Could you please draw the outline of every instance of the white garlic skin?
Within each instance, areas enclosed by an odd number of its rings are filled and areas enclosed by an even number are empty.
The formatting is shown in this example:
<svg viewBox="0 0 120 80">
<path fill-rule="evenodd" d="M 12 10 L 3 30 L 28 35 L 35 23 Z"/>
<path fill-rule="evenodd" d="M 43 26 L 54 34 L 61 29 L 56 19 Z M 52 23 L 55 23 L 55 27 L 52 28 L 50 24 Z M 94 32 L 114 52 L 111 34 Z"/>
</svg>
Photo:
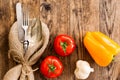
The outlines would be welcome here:
<svg viewBox="0 0 120 80">
<path fill-rule="evenodd" d="M 94 70 L 94 69 L 90 67 L 89 63 L 87 61 L 79 60 L 76 62 L 76 68 L 74 72 L 74 73 L 76 77 L 76 78 L 81 79 L 87 79 L 90 73 L 95 71 Z"/>
</svg>

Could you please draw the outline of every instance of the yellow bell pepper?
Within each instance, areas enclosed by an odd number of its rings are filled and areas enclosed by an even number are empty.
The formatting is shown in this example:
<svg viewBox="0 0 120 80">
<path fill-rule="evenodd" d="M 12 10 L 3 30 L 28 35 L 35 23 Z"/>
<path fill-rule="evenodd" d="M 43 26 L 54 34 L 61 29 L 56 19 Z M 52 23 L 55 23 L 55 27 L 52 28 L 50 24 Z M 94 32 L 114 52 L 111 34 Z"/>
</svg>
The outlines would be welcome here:
<svg viewBox="0 0 120 80">
<path fill-rule="evenodd" d="M 90 54 L 91 56 L 94 60 L 99 66 L 104 66 L 104 67 L 109 65 L 113 59 L 113 55 L 114 56 L 118 53 L 120 52 L 120 47 L 117 43 L 112 40 L 107 36 L 100 32 L 87 32 L 84 38 L 84 44 L 86 48 Z"/>
</svg>

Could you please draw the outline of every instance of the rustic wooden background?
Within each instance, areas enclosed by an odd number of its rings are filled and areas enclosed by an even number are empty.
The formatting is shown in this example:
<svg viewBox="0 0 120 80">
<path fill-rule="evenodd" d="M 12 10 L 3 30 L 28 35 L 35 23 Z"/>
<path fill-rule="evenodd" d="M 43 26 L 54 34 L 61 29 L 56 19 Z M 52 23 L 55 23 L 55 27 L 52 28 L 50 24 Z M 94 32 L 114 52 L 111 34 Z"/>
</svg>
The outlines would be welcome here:
<svg viewBox="0 0 120 80">
<path fill-rule="evenodd" d="M 2 79 L 4 75 L 9 69 L 15 65 L 16 64 L 12 61 L 8 59 L 7 53 L 9 49 L 8 44 L 8 34 L 11 26 L 16 20 L 16 14 L 15 7 L 17 2 L 27 3 L 30 7 L 32 14 L 38 17 L 49 26 L 50 34 L 50 41 L 44 53 L 41 57 L 39 61 L 32 67 L 34 68 L 39 67 L 39 64 L 45 56 L 50 55 L 54 55 L 60 58 L 63 63 L 64 67 L 64 71 L 63 71 L 62 75 L 57 78 L 53 79 L 48 79 L 42 76 L 38 69 L 35 73 L 35 80 L 77 80 L 74 75 L 75 63 L 78 59 L 87 60 L 90 64 L 95 70 L 95 72 L 90 74 L 89 78 L 86 80 L 120 80 L 120 77 L 115 78 L 115 75 L 111 76 L 110 71 L 112 65 L 113 67 L 114 63 L 107 67 L 99 67 L 92 59 L 84 47 L 83 43 L 83 39 L 86 32 L 89 31 L 100 31 L 104 33 L 110 37 L 119 44 L 120 44 L 120 36 L 119 38 L 120 32 L 120 0 L 0 0 L 0 80 L 2 80 Z M 53 41 L 56 35 L 58 35 L 59 34 L 67 34 L 71 36 L 75 39 L 77 46 L 77 47 L 73 54 L 67 57 L 61 57 L 56 54 L 53 48 Z M 115 79 L 112 78 L 114 77 Z"/>
</svg>

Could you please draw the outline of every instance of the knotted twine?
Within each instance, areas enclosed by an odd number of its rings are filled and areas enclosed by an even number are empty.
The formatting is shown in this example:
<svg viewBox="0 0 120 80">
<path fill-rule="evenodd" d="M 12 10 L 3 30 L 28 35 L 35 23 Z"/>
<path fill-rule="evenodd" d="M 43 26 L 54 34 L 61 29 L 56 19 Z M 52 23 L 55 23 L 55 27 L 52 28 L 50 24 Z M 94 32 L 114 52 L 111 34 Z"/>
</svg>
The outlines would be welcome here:
<svg viewBox="0 0 120 80">
<path fill-rule="evenodd" d="M 49 38 L 49 30 L 46 24 L 45 24 L 38 19 L 36 19 L 36 20 L 32 22 L 31 27 L 30 25 L 27 32 L 29 40 L 30 41 L 28 49 L 26 53 L 24 53 L 23 45 L 20 40 L 19 41 L 18 34 L 19 30 L 18 29 L 17 22 L 14 23 L 10 30 L 9 37 L 9 45 L 10 49 L 8 55 L 8 57 L 13 59 L 14 61 L 18 63 L 18 65 L 17 65 L 8 71 L 5 75 L 3 79 L 4 80 L 34 80 L 34 76 L 33 72 L 36 70 L 33 70 L 31 66 L 35 64 L 38 60 L 44 51 L 47 46 Z M 21 37 L 23 36 L 22 34 Z"/>
</svg>

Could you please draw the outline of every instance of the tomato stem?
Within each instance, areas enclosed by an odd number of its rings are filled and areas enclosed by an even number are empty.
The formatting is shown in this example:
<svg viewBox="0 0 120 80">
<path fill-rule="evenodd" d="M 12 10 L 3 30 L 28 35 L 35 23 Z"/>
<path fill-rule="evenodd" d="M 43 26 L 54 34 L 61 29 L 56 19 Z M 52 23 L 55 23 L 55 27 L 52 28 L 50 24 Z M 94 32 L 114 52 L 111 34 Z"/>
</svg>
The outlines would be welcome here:
<svg viewBox="0 0 120 80">
<path fill-rule="evenodd" d="M 54 72 L 56 68 L 54 65 L 49 64 L 48 66 L 49 68 L 49 72 Z"/>
<path fill-rule="evenodd" d="M 61 45 L 64 52 L 65 53 L 66 53 L 67 43 L 65 42 L 60 42 L 60 46 Z"/>
</svg>

